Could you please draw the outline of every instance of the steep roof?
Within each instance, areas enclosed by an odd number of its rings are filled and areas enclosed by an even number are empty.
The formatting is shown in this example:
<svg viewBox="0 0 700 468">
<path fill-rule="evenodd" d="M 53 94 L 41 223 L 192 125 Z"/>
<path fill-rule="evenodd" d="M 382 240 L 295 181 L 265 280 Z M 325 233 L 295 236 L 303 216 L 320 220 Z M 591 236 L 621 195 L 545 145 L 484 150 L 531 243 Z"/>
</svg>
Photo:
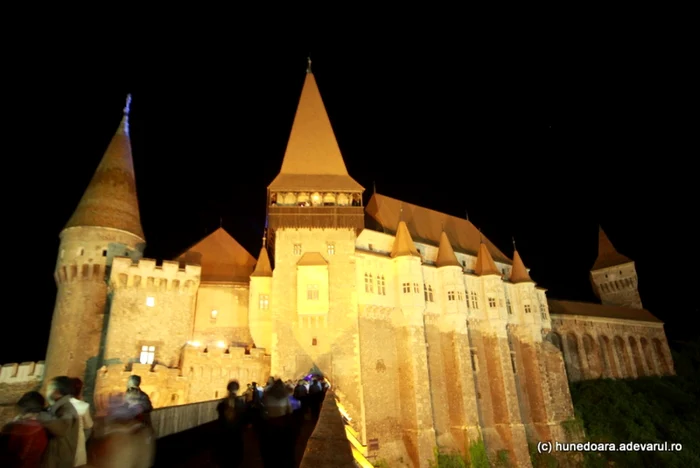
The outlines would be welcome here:
<svg viewBox="0 0 700 468">
<path fill-rule="evenodd" d="M 75 211 L 68 222 L 65 228 L 84 226 L 106 227 L 129 232 L 145 240 L 140 218 L 136 187 L 135 175 L 128 129 L 128 118 L 130 98 L 128 96 L 123 118 L 117 131 L 113 137 Z"/>
<path fill-rule="evenodd" d="M 264 245 L 261 249 L 256 265 L 251 277 L 272 277 L 272 270 L 270 261 L 269 256 L 267 250 Z"/>
<path fill-rule="evenodd" d="M 531 278 L 517 250 L 514 250 L 513 264 L 510 278 L 510 282 L 515 283 L 534 282 Z"/>
<path fill-rule="evenodd" d="M 462 267 L 457 258 L 446 233 L 443 231 L 441 234 L 437 257 L 436 262 L 436 267 L 451 266 L 457 266 Z"/>
<path fill-rule="evenodd" d="M 574 315 L 632 320 L 644 321 L 662 323 L 661 321 L 648 311 L 644 309 L 637 309 L 625 307 L 604 305 L 592 303 L 572 301 L 567 301 L 548 299 L 550 314 L 567 315 Z"/>
<path fill-rule="evenodd" d="M 391 255 L 392 258 L 403 256 L 412 256 L 421 257 L 415 246 L 414 242 L 404 221 L 400 221 L 398 224 Z"/>
<path fill-rule="evenodd" d="M 602 229 L 602 227 L 599 227 L 599 241 L 598 256 L 592 268 L 593 271 L 632 262 L 631 259 L 621 254 L 617 251 L 608 237 Z"/>
<path fill-rule="evenodd" d="M 267 189 L 277 191 L 322 191 L 361 192 L 365 189 L 351 177 L 348 173 L 314 76 L 309 69 L 307 73 L 280 172 Z"/>
<path fill-rule="evenodd" d="M 375 193 L 370 199 L 365 209 L 367 214 L 377 225 L 378 229 L 390 233 L 394 233 L 400 218 L 404 220 L 412 237 L 416 241 L 438 246 L 443 230 L 453 242 L 452 246 L 456 251 L 476 256 L 479 250 L 482 236 L 476 227 L 467 220 L 408 203 L 383 195 Z M 492 257 L 497 261 L 508 265 L 512 264 L 511 260 L 487 239 L 483 239 Z"/>
<path fill-rule="evenodd" d="M 256 259 L 231 236 L 223 228 L 219 228 L 211 234 L 205 237 L 178 257 L 178 261 L 199 264 L 202 268 L 201 280 L 217 282 L 247 282 L 256 264 Z"/>
<path fill-rule="evenodd" d="M 498 270 L 492 257 L 485 243 L 481 243 L 478 253 L 477 258 L 475 269 L 475 273 L 480 276 L 491 275 L 499 275 L 503 274 Z"/>
</svg>

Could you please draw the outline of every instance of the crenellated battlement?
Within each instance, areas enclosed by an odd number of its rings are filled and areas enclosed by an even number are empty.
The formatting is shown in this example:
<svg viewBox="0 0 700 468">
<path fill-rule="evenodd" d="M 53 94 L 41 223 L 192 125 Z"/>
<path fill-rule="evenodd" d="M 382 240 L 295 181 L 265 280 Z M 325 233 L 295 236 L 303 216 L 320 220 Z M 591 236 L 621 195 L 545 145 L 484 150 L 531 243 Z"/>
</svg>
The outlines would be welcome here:
<svg viewBox="0 0 700 468">
<path fill-rule="evenodd" d="M 62 284 L 80 281 L 104 281 L 106 272 L 106 265 L 103 263 L 98 263 L 90 261 L 85 261 L 66 264 L 58 265 L 53 276 L 58 284 Z"/>
<path fill-rule="evenodd" d="M 35 362 L 11 363 L 2 365 L 0 369 L 0 384 L 9 384 L 31 382 L 39 381 L 43 378 L 44 372 L 44 361 Z"/>
<path fill-rule="evenodd" d="M 128 257 L 114 257 L 112 265 L 110 279 L 110 285 L 115 288 L 140 288 L 164 291 L 175 290 L 184 291 L 191 290 L 199 285 L 201 274 L 201 265 L 187 265 L 181 269 L 177 261 L 163 261 L 159 267 L 155 259 L 142 259 L 136 262 Z"/>
</svg>

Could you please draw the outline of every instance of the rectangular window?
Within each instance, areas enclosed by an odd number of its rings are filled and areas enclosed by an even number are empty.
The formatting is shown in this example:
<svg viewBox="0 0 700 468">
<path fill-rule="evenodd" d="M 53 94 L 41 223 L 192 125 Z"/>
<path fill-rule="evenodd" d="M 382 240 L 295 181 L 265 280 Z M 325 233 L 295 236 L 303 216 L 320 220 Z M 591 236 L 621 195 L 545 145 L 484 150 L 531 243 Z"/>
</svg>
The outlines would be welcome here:
<svg viewBox="0 0 700 468">
<path fill-rule="evenodd" d="M 457 294 L 457 298 L 460 302 L 464 300 L 464 293 L 462 291 L 458 291 Z"/>
<path fill-rule="evenodd" d="M 527 314 L 531 313 L 531 306 L 529 304 L 525 304 L 524 307 L 525 313 Z"/>
<path fill-rule="evenodd" d="M 472 307 L 472 308 L 477 309 L 478 309 L 478 301 L 477 294 L 473 291 L 471 292 L 470 292 Z"/>
<path fill-rule="evenodd" d="M 491 308 L 495 308 L 496 306 L 496 302 L 495 298 L 491 297 L 488 298 L 489 307 Z"/>
<path fill-rule="evenodd" d="M 319 292 L 318 285 L 308 285 L 307 288 L 307 300 L 318 300 L 319 298 Z"/>
<path fill-rule="evenodd" d="M 403 283 L 402 285 L 403 293 L 409 293 L 411 292 L 410 283 Z"/>
<path fill-rule="evenodd" d="M 150 307 L 154 307 L 155 303 L 155 298 L 151 296 L 148 296 L 146 299 L 146 306 Z"/>
<path fill-rule="evenodd" d="M 511 303 L 509 299 L 507 299 L 506 302 L 507 311 L 509 315 L 512 315 L 512 308 Z"/>
<path fill-rule="evenodd" d="M 294 244 L 294 249 L 293 251 L 294 255 L 301 255 L 302 251 L 302 248 L 301 244 Z"/>
<path fill-rule="evenodd" d="M 382 295 L 386 295 L 385 282 L 385 280 L 384 275 L 378 275 L 377 282 L 378 290 L 378 294 Z"/>
<path fill-rule="evenodd" d="M 540 303 L 539 306 L 541 315 L 545 313 L 545 309 L 544 304 Z"/>
<path fill-rule="evenodd" d="M 513 372 L 515 374 L 517 374 L 517 370 L 515 357 L 515 353 L 513 352 L 511 352 L 511 360 Z"/>
<path fill-rule="evenodd" d="M 455 292 L 453 291 L 448 291 L 447 295 L 448 297 L 448 301 L 454 301 L 455 299 Z"/>
<path fill-rule="evenodd" d="M 155 346 L 142 346 L 140 356 L 140 364 L 153 364 L 155 355 Z"/>
<path fill-rule="evenodd" d="M 365 273 L 365 292 L 368 293 L 373 293 L 373 278 L 371 274 L 367 273 Z"/>
<path fill-rule="evenodd" d="M 268 309 L 269 307 L 269 295 L 265 294 L 260 294 L 259 297 L 259 309 Z"/>
<path fill-rule="evenodd" d="M 413 283 L 413 289 L 414 293 L 418 293 L 420 292 L 419 288 L 419 284 L 417 283 Z"/>
<path fill-rule="evenodd" d="M 327 250 L 329 255 L 334 255 L 335 253 L 335 245 L 331 243 L 327 244 Z"/>
</svg>

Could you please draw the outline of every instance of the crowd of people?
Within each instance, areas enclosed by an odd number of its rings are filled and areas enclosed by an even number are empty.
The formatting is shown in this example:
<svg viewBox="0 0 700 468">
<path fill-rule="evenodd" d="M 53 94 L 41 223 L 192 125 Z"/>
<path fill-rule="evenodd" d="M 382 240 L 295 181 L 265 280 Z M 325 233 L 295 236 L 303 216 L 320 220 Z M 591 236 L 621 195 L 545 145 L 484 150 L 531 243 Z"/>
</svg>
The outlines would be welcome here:
<svg viewBox="0 0 700 468">
<path fill-rule="evenodd" d="M 18 415 L 0 431 L 0 468 L 65 468 L 84 467 L 107 468 L 150 468 L 155 462 L 155 440 L 150 414 L 153 409 L 150 399 L 140 388 L 141 377 L 133 375 L 128 378 L 126 393 L 111 399 L 106 416 L 93 420 L 94 411 L 81 397 L 83 384 L 80 379 L 61 376 L 51 380 L 44 395 L 36 391 L 25 393 L 17 403 Z M 291 468 L 296 466 L 296 444 L 305 420 L 317 420 L 329 383 L 320 375 L 309 375 L 297 382 L 270 378 L 264 387 L 252 381 L 242 393 L 238 381 L 232 381 L 227 385 L 228 395 L 217 405 L 218 427 L 214 450 L 216 462 L 222 468 L 241 466 L 245 449 L 244 432 L 248 429 L 253 430 L 259 442 L 260 454 L 265 467 Z"/>
<path fill-rule="evenodd" d="M 140 376 L 132 375 L 128 380 L 126 392 L 121 396 L 110 401 L 110 410 L 98 427 L 93 420 L 93 412 L 91 406 L 81 399 L 83 383 L 80 379 L 63 376 L 53 378 L 47 386 L 45 396 L 35 391 L 24 394 L 17 403 L 18 415 L 0 431 L 0 468 L 69 468 L 89 466 L 103 468 L 147 468 L 153 465 L 155 444 L 149 415 L 153 408 L 149 398 L 140 388 Z"/>
<path fill-rule="evenodd" d="M 270 378 L 264 388 L 256 382 L 248 384 L 246 390 L 239 396 L 240 384 L 234 380 L 227 385 L 228 396 L 219 403 L 218 408 L 220 430 L 215 452 L 218 464 L 222 467 L 238 467 L 242 464 L 244 452 L 244 430 L 250 426 L 257 435 L 260 447 L 260 454 L 265 467 L 291 468 L 296 466 L 296 444 L 304 419 L 317 420 L 329 383 L 321 376 L 309 376 L 295 383 L 291 381 L 284 382 L 280 379 Z"/>
</svg>

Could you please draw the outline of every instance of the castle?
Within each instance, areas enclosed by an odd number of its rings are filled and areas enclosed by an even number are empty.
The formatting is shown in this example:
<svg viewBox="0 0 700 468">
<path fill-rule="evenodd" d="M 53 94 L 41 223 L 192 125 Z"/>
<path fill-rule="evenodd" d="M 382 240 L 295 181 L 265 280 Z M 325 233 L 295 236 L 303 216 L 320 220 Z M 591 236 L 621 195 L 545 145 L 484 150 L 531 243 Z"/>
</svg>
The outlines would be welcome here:
<svg viewBox="0 0 700 468">
<path fill-rule="evenodd" d="M 348 174 L 311 69 L 308 70 L 280 173 L 268 187 L 266 238 L 256 259 L 221 228 L 172 260 L 159 263 L 142 257 L 146 243 L 140 220 L 128 125 L 128 109 L 75 212 L 61 233 L 55 276 L 58 291 L 45 363 L 6 364 L 0 372 L 0 392 L 12 395 L 57 375 L 81 376 L 86 383 L 86 398 L 102 409 L 108 396 L 123 391 L 129 374 L 142 375 L 142 387 L 159 407 L 221 398 L 230 379 L 264 382 L 270 375 L 296 379 L 316 366 L 329 378 L 370 456 L 387 460 L 391 466 L 426 466 L 436 447 L 460 450 L 481 437 L 490 453 L 505 449 L 518 465 L 529 466 L 528 441 L 568 439 L 562 424 L 574 416 L 568 381 L 603 377 L 616 378 L 674 374 L 673 365 L 662 323 L 641 306 L 634 262 L 618 253 L 600 229 L 599 254 L 590 278 L 602 304 L 552 300 L 533 282 L 517 249 L 510 259 L 468 221 L 375 193 L 363 207 L 364 188 Z"/>
</svg>

